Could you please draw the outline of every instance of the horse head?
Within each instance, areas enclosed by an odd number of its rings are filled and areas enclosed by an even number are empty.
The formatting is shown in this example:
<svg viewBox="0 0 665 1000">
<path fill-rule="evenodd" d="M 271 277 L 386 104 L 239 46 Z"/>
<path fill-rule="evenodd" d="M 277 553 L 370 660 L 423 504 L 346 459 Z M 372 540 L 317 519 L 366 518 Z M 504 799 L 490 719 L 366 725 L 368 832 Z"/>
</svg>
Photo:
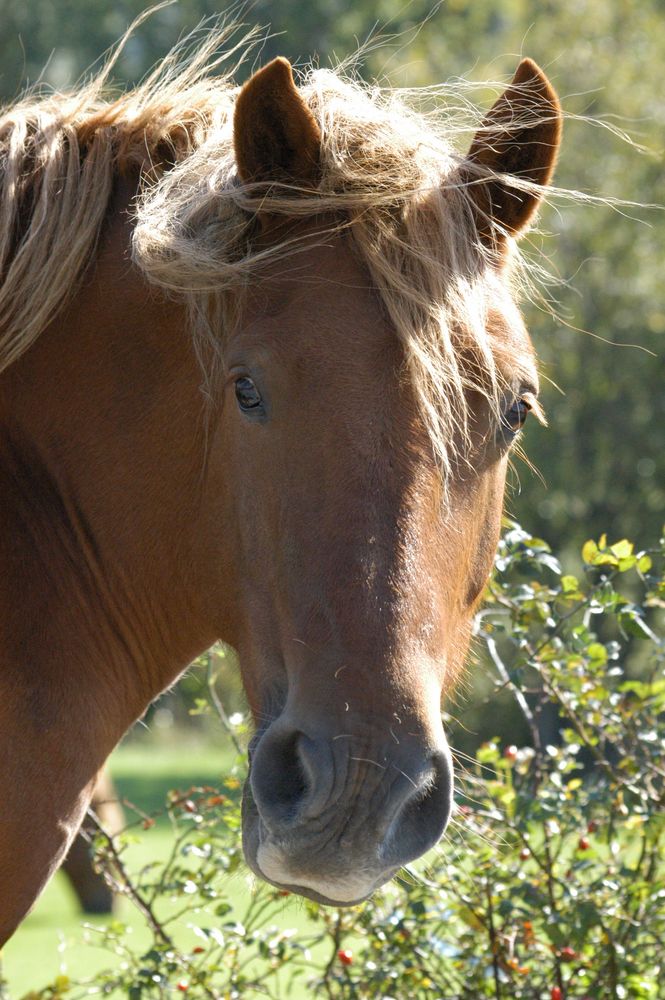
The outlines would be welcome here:
<svg viewBox="0 0 665 1000">
<path fill-rule="evenodd" d="M 224 395 L 209 463 L 225 533 L 225 566 L 236 566 L 221 634 L 238 648 L 246 692 L 257 727 L 244 799 L 244 850 L 253 871 L 275 884 L 330 904 L 356 903 L 439 840 L 451 814 L 453 780 L 450 755 L 440 717 L 440 697 L 451 689 L 468 647 L 473 612 L 487 582 L 499 533 L 506 466 L 511 444 L 536 400 L 539 383 L 530 339 L 508 293 L 509 243 L 526 225 L 552 172 L 561 127 L 557 100 L 539 68 L 526 59 L 473 140 L 469 153 L 440 189 L 421 192 L 414 226 L 430 236 L 400 263 L 396 242 L 410 239 L 408 227 L 391 219 L 393 241 L 362 225 L 363 203 L 336 211 L 334 197 L 302 219 L 297 200 L 324 184 L 325 130 L 294 84 L 289 64 L 280 58 L 252 76 L 234 106 L 234 143 L 239 180 L 256 199 L 254 249 L 266 258 L 242 295 L 224 345 Z M 418 307 L 429 323 L 432 303 L 417 298 L 417 271 L 447 234 L 437 221 L 458 205 L 454 226 L 468 226 L 468 247 L 458 268 L 471 302 L 446 320 L 455 364 L 444 357 L 413 358 L 432 349 L 418 328 Z M 455 268 L 445 250 L 434 262 L 436 287 Z M 415 285 L 387 302 L 380 285 L 411 281 Z M 483 336 L 460 328 L 468 314 L 483 325 Z M 427 412 L 440 406 L 442 393 L 448 397 L 446 418 Z M 526 182 L 522 189 L 501 183 L 505 173 Z M 444 379 L 434 394 L 426 380 Z M 398 265 L 381 257 L 396 252 Z"/>
</svg>

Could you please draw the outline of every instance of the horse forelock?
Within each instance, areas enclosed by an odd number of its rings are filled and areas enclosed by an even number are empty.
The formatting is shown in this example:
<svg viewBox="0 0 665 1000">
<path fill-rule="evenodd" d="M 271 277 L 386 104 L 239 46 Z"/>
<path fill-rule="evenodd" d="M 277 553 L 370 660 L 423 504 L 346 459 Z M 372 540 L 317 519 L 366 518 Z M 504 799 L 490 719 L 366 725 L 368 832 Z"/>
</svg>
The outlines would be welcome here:
<svg viewBox="0 0 665 1000">
<path fill-rule="evenodd" d="M 138 190 L 133 246 L 134 260 L 149 281 L 188 301 L 195 337 L 209 358 L 223 348 L 222 331 L 237 294 L 264 263 L 298 253 L 298 240 L 288 237 L 268 247 L 257 239 L 257 211 L 300 219 L 334 218 L 333 228 L 348 229 L 400 341 L 441 468 L 446 476 L 458 457 L 450 443 L 468 441 L 468 391 L 480 391 L 498 416 L 506 388 L 505 367 L 498 365 L 488 307 L 514 309 L 512 293 L 481 237 L 454 138 L 471 134 L 475 123 L 458 108 L 451 113 L 414 111 L 410 93 L 372 88 L 328 70 L 311 70 L 301 81 L 301 92 L 320 125 L 322 136 L 320 184 L 304 191 L 285 184 L 244 184 L 238 179 L 232 141 L 233 105 L 237 91 L 229 76 L 206 76 L 206 59 L 219 47 L 220 35 L 211 34 L 194 60 L 180 66 L 174 53 L 140 86 L 115 99 L 103 99 L 106 72 L 72 94 L 26 99 L 0 114 L 0 274 L 0 372 L 28 348 L 76 290 L 94 253 L 105 219 L 115 174 L 136 171 Z M 471 348 L 475 364 L 464 365 Z"/>
<path fill-rule="evenodd" d="M 461 166 L 465 161 L 452 142 L 462 130 L 458 111 L 452 120 L 414 111 L 401 91 L 379 91 L 328 70 L 312 70 L 301 80 L 301 93 L 321 128 L 320 179 L 316 187 L 298 187 L 284 183 L 244 183 L 239 179 L 233 149 L 231 115 L 210 127 L 200 145 L 171 171 L 146 186 L 138 205 L 133 257 L 148 279 L 189 302 L 195 332 L 209 359 L 224 354 L 224 329 L 232 325 L 226 311 L 233 308 L 237 296 L 268 262 L 293 259 L 312 237 L 312 228 L 287 226 L 277 230 L 282 236 L 267 244 L 256 221 L 260 215 L 319 224 L 323 242 L 337 232 L 349 234 L 367 269 L 387 317 L 400 341 L 436 456 L 447 481 L 453 465 L 468 453 L 470 434 L 469 392 L 479 392 L 487 399 L 497 420 L 511 387 L 505 350 L 497 352 L 502 329 L 491 322 L 491 311 L 515 315 L 514 290 L 508 278 L 517 268 L 502 267 L 479 231 L 478 218 Z M 512 263 L 521 260 L 513 240 Z"/>
<path fill-rule="evenodd" d="M 108 93 L 108 77 L 131 28 L 100 73 L 68 93 L 45 93 L 38 87 L 29 89 L 21 99 L 0 110 L 0 373 L 23 354 L 75 293 L 92 259 L 105 221 L 116 175 L 131 175 L 152 180 L 188 155 L 199 144 L 210 125 L 231 112 L 234 87 L 229 78 L 234 70 L 213 76 L 209 73 L 229 60 L 238 65 L 237 46 L 230 45 L 226 53 L 217 51 L 238 29 L 236 25 L 222 26 L 202 38 L 199 31 L 182 41 L 140 85 L 118 96 Z M 246 34 L 243 52 L 249 53 L 254 32 Z"/>
</svg>

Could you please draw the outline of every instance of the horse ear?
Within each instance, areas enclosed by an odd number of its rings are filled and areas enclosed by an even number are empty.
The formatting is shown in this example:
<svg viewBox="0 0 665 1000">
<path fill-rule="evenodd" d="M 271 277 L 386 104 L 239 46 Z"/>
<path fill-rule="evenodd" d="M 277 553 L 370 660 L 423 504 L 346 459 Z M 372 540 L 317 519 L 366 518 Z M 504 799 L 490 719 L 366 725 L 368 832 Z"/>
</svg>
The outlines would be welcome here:
<svg viewBox="0 0 665 1000">
<path fill-rule="evenodd" d="M 542 70 L 529 58 L 521 61 L 510 85 L 494 105 L 474 137 L 467 161 L 483 168 L 483 172 L 468 170 L 465 177 L 473 182 L 468 189 L 479 210 L 479 228 L 482 236 L 496 240 L 497 231 L 515 235 L 525 228 L 542 199 L 542 192 L 521 190 L 493 178 L 482 184 L 482 173 L 503 174 L 543 186 L 550 182 L 556 162 L 562 128 L 562 113 L 557 95 Z"/>
<path fill-rule="evenodd" d="M 234 145 L 239 176 L 245 182 L 286 182 L 312 186 L 318 182 L 321 133 L 316 120 L 295 86 L 291 66 L 287 59 L 279 57 L 257 72 L 244 84 L 237 98 L 234 115 Z"/>
</svg>

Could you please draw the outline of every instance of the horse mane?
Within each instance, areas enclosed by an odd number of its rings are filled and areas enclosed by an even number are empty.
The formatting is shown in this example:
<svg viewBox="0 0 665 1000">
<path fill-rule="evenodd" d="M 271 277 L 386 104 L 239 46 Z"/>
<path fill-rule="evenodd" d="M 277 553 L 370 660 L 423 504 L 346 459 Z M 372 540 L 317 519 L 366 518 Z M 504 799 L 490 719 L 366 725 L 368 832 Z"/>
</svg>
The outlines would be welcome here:
<svg viewBox="0 0 665 1000">
<path fill-rule="evenodd" d="M 515 314 L 512 291 L 481 234 L 469 191 L 469 174 L 459 171 L 464 158 L 453 140 L 462 135 L 466 147 L 478 123 L 465 103 L 442 115 L 439 103 L 425 111 L 413 107 L 414 92 L 382 90 L 329 70 L 309 69 L 299 81 L 300 91 L 322 128 L 321 177 L 317 188 L 241 183 L 237 175 L 232 142 L 233 107 L 238 88 L 232 83 L 234 69 L 252 48 L 252 32 L 219 56 L 215 54 L 236 29 L 221 28 L 187 40 L 197 53 L 187 58 L 183 42 L 137 87 L 116 97 L 104 97 L 112 61 L 92 80 L 68 94 L 41 96 L 32 92 L 0 115 L 0 373 L 24 353 L 79 287 L 103 229 L 115 175 L 135 171 L 141 176 L 133 239 L 133 258 L 148 280 L 187 302 L 199 353 L 223 360 L 223 332 L 232 323 L 235 298 L 268 261 L 293 258 L 301 247 L 292 236 L 267 249 L 256 242 L 256 209 L 287 217 L 322 219 L 321 239 L 329 239 L 331 231 L 348 231 L 403 347 L 407 364 L 444 476 L 461 453 L 450 442 L 468 441 L 468 392 L 473 389 L 487 398 L 498 420 L 507 389 L 499 364 L 500 338 L 492 337 L 491 313 Z M 221 62 L 236 61 L 232 70 L 219 73 Z"/>
<path fill-rule="evenodd" d="M 223 26 L 209 33 L 194 32 L 174 49 L 141 84 L 122 94 L 109 93 L 108 79 L 127 39 L 150 12 L 136 19 L 100 73 L 66 93 L 43 93 L 40 87 L 31 88 L 14 104 L 0 110 L 0 373 L 25 352 L 76 291 L 93 256 L 104 224 L 116 174 L 137 173 L 154 178 L 185 157 L 201 142 L 209 122 L 232 109 L 232 76 L 241 56 L 250 51 L 255 32 L 249 32 L 240 44 L 230 44 L 220 56 L 217 50 L 232 38 L 237 26 Z M 212 71 L 237 59 L 228 71 L 212 75 Z"/>
</svg>

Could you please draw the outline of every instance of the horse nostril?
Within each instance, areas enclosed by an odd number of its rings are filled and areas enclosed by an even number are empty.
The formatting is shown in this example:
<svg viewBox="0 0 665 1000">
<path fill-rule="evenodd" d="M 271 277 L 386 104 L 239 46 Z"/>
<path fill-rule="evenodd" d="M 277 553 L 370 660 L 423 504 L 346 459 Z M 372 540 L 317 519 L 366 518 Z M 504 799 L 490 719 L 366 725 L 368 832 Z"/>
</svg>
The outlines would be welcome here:
<svg viewBox="0 0 665 1000">
<path fill-rule="evenodd" d="M 283 822 L 293 819 L 307 790 L 307 779 L 297 750 L 301 733 L 294 731 L 281 736 L 266 734 L 260 742 L 252 764 L 251 782 L 254 798 L 259 811 L 264 818 L 273 817 Z"/>
<path fill-rule="evenodd" d="M 298 865 L 309 864 L 300 857 L 307 843 L 316 844 L 326 830 L 326 850 L 335 851 L 338 864 L 340 851 L 357 856 L 362 864 L 378 866 L 378 872 L 396 868 L 420 856 L 436 843 L 445 829 L 451 812 L 452 772 L 448 752 L 424 753 L 416 750 L 391 766 L 397 769 L 398 778 L 388 781 L 360 769 L 350 780 L 343 760 L 334 761 L 334 744 L 325 738 L 311 737 L 281 716 L 258 739 L 251 762 L 249 786 L 253 802 L 263 827 L 262 844 L 298 857 Z M 382 773 L 384 778 L 391 772 L 389 763 Z M 266 858 L 274 865 L 274 857 Z"/>
<path fill-rule="evenodd" d="M 250 783 L 255 803 L 263 821 L 269 827 L 287 825 L 303 814 L 317 808 L 319 800 L 327 798 L 330 768 L 326 767 L 327 759 L 321 744 L 297 729 L 287 730 L 271 727 L 260 740 L 252 761 Z"/>
<path fill-rule="evenodd" d="M 383 860 L 392 865 L 401 865 L 415 859 L 435 845 L 445 831 L 452 809 L 452 771 L 448 755 L 438 752 L 432 757 L 430 768 L 423 774 L 417 787 L 413 789 L 408 798 L 392 821 L 386 835 L 381 853 Z"/>
</svg>

